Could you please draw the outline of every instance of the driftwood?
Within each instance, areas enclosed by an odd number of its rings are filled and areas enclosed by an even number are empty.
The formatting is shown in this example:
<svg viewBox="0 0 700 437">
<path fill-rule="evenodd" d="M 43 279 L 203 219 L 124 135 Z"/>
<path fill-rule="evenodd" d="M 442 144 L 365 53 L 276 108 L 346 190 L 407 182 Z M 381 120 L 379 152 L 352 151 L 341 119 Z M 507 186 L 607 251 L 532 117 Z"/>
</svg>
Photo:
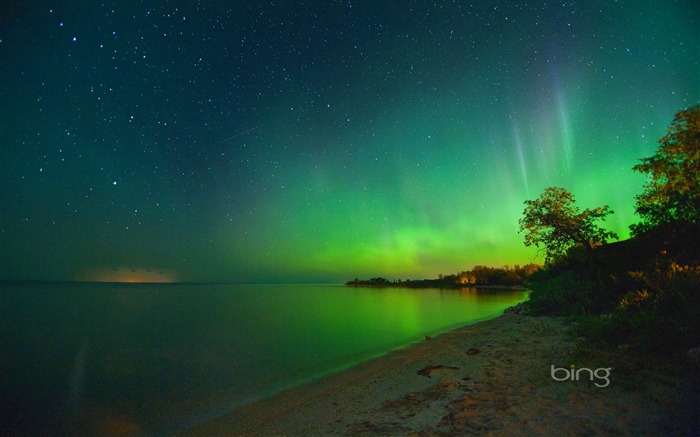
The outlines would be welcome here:
<svg viewBox="0 0 700 437">
<path fill-rule="evenodd" d="M 417 374 L 428 377 L 431 377 L 431 373 L 436 370 L 443 369 L 458 369 L 458 367 L 443 365 L 430 365 L 420 370 L 417 373 Z"/>
</svg>

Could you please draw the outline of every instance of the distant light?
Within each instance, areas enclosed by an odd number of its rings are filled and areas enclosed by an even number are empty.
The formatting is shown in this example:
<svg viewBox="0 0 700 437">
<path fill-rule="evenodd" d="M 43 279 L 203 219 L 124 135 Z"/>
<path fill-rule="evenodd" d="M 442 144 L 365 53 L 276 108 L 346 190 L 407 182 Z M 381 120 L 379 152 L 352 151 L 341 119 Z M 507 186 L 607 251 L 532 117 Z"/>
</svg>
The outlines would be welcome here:
<svg viewBox="0 0 700 437">
<path fill-rule="evenodd" d="M 80 280 L 95 282 L 143 283 L 170 283 L 179 281 L 179 276 L 176 272 L 161 268 L 153 267 L 126 267 L 125 266 L 108 268 L 105 267 L 85 270 L 80 276 Z"/>
</svg>

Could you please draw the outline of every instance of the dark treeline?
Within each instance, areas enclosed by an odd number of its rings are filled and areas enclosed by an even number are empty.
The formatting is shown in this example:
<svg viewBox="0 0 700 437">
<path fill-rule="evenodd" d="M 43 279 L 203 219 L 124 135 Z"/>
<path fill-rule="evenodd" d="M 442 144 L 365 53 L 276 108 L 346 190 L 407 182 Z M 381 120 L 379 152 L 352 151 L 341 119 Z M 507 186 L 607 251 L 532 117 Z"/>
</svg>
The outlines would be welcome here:
<svg viewBox="0 0 700 437">
<path fill-rule="evenodd" d="M 346 283 L 347 286 L 400 287 L 423 288 L 451 288 L 474 287 L 524 287 L 527 283 L 527 278 L 541 267 L 536 264 L 528 264 L 523 266 L 516 265 L 512 267 L 508 266 L 500 267 L 491 267 L 478 265 L 469 271 L 464 271 L 454 274 L 440 275 L 435 279 L 406 280 L 398 279 L 393 281 L 380 277 L 368 279 L 355 279 Z"/>
<path fill-rule="evenodd" d="M 535 315 L 570 316 L 575 322 L 577 335 L 592 344 L 612 349 L 677 358 L 683 363 L 685 356 L 694 363 L 696 372 L 700 369 L 700 248 L 700 104 L 677 113 L 654 156 L 643 159 L 632 169 L 648 176 L 643 192 L 635 197 L 635 210 L 641 221 L 630 226 L 633 238 L 607 245 L 605 239 L 613 235 L 594 224 L 612 212 L 606 206 L 582 212 L 575 206 L 573 196 L 564 189 L 548 188 L 539 199 L 525 202 L 524 218 L 520 220 L 521 231 L 525 233 L 525 244 L 543 247 L 547 257 L 546 266 L 530 277 L 528 288 L 532 290 L 526 305 L 528 311 Z"/>
</svg>

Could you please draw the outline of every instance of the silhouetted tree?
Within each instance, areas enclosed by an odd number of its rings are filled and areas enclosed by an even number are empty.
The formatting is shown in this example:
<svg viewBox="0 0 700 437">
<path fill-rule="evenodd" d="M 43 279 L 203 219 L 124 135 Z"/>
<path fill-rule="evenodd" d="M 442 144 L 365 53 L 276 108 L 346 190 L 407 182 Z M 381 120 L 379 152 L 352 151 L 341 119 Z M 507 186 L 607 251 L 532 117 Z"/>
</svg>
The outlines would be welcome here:
<svg viewBox="0 0 700 437">
<path fill-rule="evenodd" d="M 607 205 L 590 210 L 586 209 L 580 213 L 572 193 L 563 188 L 555 187 L 548 187 L 538 199 L 525 201 L 524 215 L 519 221 L 519 232 L 525 232 L 524 241 L 526 246 L 544 247 L 547 262 L 551 262 L 564 255 L 569 248 L 578 244 L 590 249 L 597 244 L 603 243 L 609 238 L 618 238 L 616 234 L 601 228 L 594 223 L 598 220 L 604 220 L 606 216 L 613 213 Z"/>
<path fill-rule="evenodd" d="M 642 221 L 629 227 L 634 235 L 653 229 L 664 223 L 683 222 L 698 224 L 700 217 L 700 104 L 676 113 L 666 135 L 659 139 L 660 146 L 655 155 L 649 158 L 641 158 L 641 164 L 634 165 L 633 170 L 650 176 L 649 181 L 645 184 L 643 193 L 635 197 L 636 202 L 635 209 Z"/>
</svg>

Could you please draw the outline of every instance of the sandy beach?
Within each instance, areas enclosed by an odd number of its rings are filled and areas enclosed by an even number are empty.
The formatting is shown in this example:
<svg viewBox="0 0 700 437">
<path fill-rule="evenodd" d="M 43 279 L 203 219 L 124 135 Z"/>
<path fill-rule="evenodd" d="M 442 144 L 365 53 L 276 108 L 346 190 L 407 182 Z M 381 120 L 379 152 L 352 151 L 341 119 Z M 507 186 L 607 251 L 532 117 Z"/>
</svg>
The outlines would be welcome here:
<svg viewBox="0 0 700 437">
<path fill-rule="evenodd" d="M 552 435 L 585 436 L 697 435 L 700 429 L 698 421 L 697 384 L 689 383 L 690 379 L 668 376 L 650 371 L 635 373 L 626 363 L 622 353 L 583 358 L 577 351 L 576 340 L 567 335 L 567 322 L 563 319 L 525 316 L 509 313 L 492 320 L 455 330 L 329 376 L 283 392 L 269 399 L 255 403 L 183 434 L 197 436 L 318 436 L 331 435 L 366 436 L 400 435 L 405 436 L 441 436 L 464 435 L 493 436 Z M 579 374 L 578 380 L 565 379 L 572 364 L 576 369 L 589 368 Z M 555 369 L 555 376 L 562 381 L 552 379 L 552 365 Z"/>
</svg>

